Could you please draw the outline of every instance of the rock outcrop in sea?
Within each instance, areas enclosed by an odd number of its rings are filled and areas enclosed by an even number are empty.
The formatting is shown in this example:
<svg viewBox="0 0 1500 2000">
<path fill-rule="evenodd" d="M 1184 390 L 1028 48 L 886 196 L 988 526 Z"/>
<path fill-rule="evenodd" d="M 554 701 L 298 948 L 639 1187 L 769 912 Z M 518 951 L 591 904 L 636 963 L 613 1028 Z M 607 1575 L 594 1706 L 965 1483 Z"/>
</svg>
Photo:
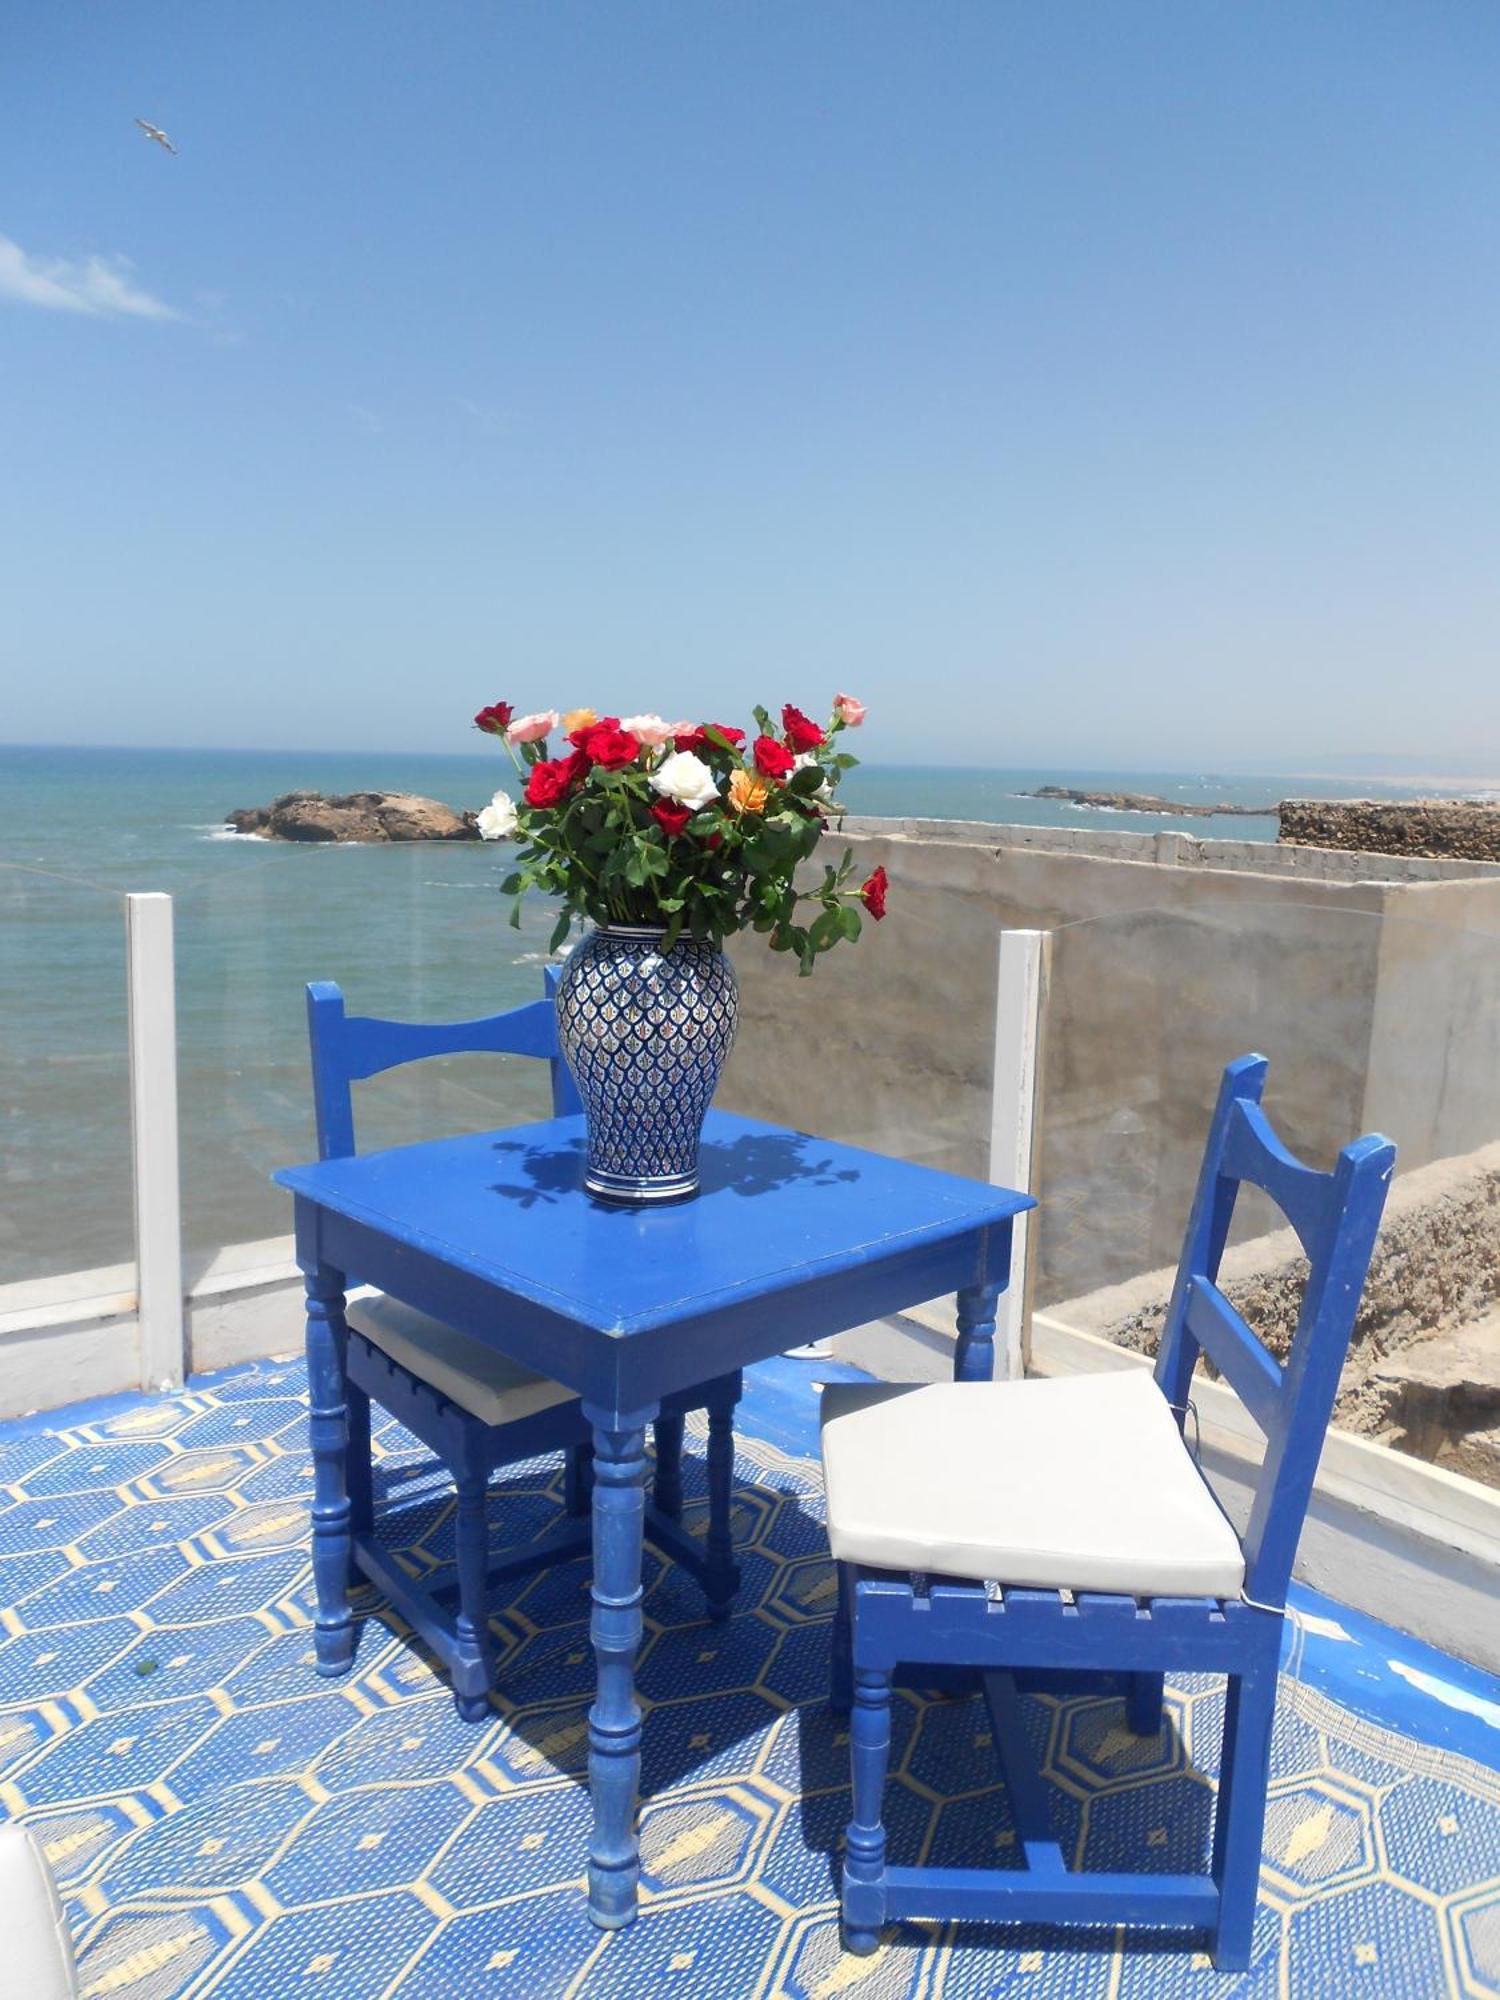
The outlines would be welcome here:
<svg viewBox="0 0 1500 2000">
<path fill-rule="evenodd" d="M 1223 803 L 1190 803 L 1172 800 L 1152 794 L 1083 790 L 1048 783 L 1022 796 L 1066 803 L 1081 807 L 1118 812 L 1203 817 L 1263 817 L 1275 815 L 1276 804 L 1250 805 Z"/>
<path fill-rule="evenodd" d="M 310 789 L 283 794 L 267 806 L 230 811 L 224 823 L 242 833 L 297 842 L 385 842 L 478 840 L 479 835 L 474 811 L 457 811 L 440 801 L 409 793 L 368 791 L 326 796 Z"/>
</svg>

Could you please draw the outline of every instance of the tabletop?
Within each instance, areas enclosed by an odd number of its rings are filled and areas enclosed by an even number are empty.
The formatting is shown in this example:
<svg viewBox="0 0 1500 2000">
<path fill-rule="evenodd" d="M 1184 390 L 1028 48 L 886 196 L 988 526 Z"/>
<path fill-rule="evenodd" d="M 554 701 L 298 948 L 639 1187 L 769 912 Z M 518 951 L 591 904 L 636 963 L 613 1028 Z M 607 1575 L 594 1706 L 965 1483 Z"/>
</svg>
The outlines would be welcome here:
<svg viewBox="0 0 1500 2000">
<path fill-rule="evenodd" d="M 885 1256 L 1007 1222 L 1032 1204 L 1024 1195 L 739 1116 L 714 1112 L 708 1118 L 702 1152 L 702 1193 L 691 1201 L 654 1208 L 611 1206 L 582 1193 L 584 1126 L 577 1116 L 284 1169 L 276 1181 L 323 1207 L 441 1256 L 454 1266 L 611 1336 L 700 1315 L 792 1273 L 801 1283 L 826 1267 Z"/>
</svg>

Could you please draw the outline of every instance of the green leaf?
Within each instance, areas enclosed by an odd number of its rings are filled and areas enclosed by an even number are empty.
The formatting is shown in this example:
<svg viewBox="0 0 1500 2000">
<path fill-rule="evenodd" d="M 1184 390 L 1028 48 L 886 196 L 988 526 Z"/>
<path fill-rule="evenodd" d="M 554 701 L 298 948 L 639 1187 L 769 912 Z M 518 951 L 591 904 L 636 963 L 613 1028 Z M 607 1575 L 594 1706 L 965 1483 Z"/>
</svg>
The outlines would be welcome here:
<svg viewBox="0 0 1500 2000">
<path fill-rule="evenodd" d="M 550 952 L 556 952 L 567 938 L 572 924 L 573 916 L 571 910 L 565 909 L 559 916 L 551 935 L 548 948 Z"/>
<path fill-rule="evenodd" d="M 813 921 L 808 934 L 810 948 L 814 954 L 827 950 L 843 936 L 840 911 L 836 908 L 826 909 Z"/>
</svg>

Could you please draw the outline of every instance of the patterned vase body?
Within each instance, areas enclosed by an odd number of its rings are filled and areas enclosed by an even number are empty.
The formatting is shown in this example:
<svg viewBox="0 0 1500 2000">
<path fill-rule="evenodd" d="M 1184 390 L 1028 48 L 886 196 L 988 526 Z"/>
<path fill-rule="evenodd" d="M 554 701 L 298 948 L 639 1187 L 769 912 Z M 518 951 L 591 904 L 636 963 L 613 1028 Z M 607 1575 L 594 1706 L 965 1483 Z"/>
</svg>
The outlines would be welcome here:
<svg viewBox="0 0 1500 2000">
<path fill-rule="evenodd" d="M 560 975 L 556 996 L 560 1044 L 584 1106 L 589 1139 L 585 1186 L 597 1196 L 627 1204 L 682 1199 L 698 1192 L 701 1129 L 735 1033 L 738 999 L 733 971 L 723 951 L 684 937 L 663 953 L 661 929 L 610 926 L 597 928 L 571 953 Z"/>
</svg>

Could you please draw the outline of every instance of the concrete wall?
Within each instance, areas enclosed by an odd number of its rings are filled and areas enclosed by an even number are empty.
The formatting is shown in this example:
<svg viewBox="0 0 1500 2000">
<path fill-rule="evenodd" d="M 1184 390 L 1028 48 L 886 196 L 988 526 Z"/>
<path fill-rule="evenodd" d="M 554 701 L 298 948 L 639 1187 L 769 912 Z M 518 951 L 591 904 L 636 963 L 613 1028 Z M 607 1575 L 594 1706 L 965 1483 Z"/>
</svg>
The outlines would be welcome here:
<svg viewBox="0 0 1500 2000">
<path fill-rule="evenodd" d="M 1468 876 L 1455 865 L 1166 836 L 909 822 L 851 821 L 848 835 L 861 872 L 881 863 L 892 878 L 887 921 L 830 955 L 806 981 L 755 937 L 736 942 L 744 1024 L 720 1100 L 730 1106 L 973 1175 L 987 1173 L 997 941 L 1002 926 L 1054 931 L 1041 1141 L 1038 1303 L 1063 1299 L 1146 1272 L 1176 1256 L 1209 1110 L 1225 1060 L 1256 1047 L 1273 1062 L 1268 1106 L 1292 1144 L 1318 1164 L 1370 1123 L 1381 1123 L 1402 1147 L 1402 1169 L 1500 1137 L 1500 975 L 1500 875 Z M 1271 1216 L 1247 1200 L 1242 1233 L 1261 1234 Z"/>
</svg>

